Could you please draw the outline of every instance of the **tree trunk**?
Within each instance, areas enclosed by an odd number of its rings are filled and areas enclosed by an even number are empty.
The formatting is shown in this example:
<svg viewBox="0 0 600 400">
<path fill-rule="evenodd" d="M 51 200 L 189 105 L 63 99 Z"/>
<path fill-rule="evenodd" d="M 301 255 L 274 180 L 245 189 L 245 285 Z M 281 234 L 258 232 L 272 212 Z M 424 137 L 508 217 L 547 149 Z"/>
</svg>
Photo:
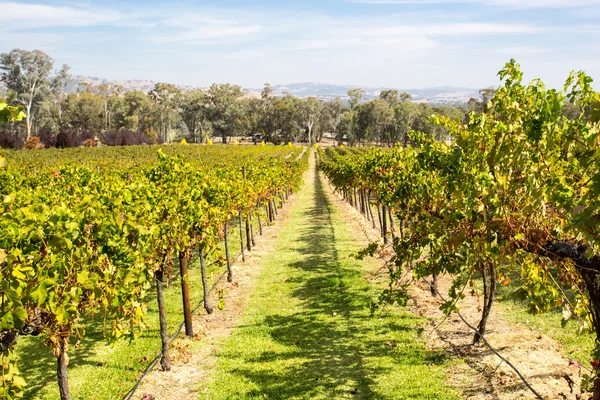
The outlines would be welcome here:
<svg viewBox="0 0 600 400">
<path fill-rule="evenodd" d="M 57 374 L 60 396 L 61 400 L 71 400 L 71 396 L 69 388 L 68 379 L 68 357 L 67 353 L 68 347 L 68 337 L 59 337 L 59 344 L 57 362 Z"/>
<path fill-rule="evenodd" d="M 31 112 L 30 114 L 31 107 L 29 106 L 28 105 L 26 117 L 25 119 L 26 123 L 26 141 L 30 139 L 31 133 L 32 124 L 31 117 Z"/>
<path fill-rule="evenodd" d="M 233 275 L 231 267 L 230 256 L 229 252 L 228 235 L 228 231 L 229 231 L 227 222 L 225 223 L 224 232 L 225 251 L 226 255 L 226 263 L 228 274 L 227 278 L 228 282 L 232 282 L 233 278 Z"/>
<path fill-rule="evenodd" d="M 184 252 L 180 252 L 179 255 L 181 282 L 182 296 L 184 316 L 185 332 L 188 337 L 193 337 L 193 328 L 191 307 L 189 287 L 188 278 L 188 270 L 187 259 Z"/>
<path fill-rule="evenodd" d="M 164 265 L 161 265 L 159 269 L 155 273 L 155 277 L 157 288 L 157 299 L 159 315 L 161 341 L 162 345 L 161 352 L 161 365 L 162 371 L 171 371 L 171 364 L 169 356 L 169 341 L 167 329 L 167 323 L 164 299 L 164 286 L 163 281 L 164 269 Z"/>
<path fill-rule="evenodd" d="M 212 314 L 213 310 L 210 304 L 208 283 L 207 279 L 206 266 L 204 250 L 204 246 L 201 244 L 199 253 L 200 257 L 201 268 L 201 272 L 203 288 L 203 297 L 204 297 L 203 301 L 205 310 L 208 314 Z"/>
</svg>

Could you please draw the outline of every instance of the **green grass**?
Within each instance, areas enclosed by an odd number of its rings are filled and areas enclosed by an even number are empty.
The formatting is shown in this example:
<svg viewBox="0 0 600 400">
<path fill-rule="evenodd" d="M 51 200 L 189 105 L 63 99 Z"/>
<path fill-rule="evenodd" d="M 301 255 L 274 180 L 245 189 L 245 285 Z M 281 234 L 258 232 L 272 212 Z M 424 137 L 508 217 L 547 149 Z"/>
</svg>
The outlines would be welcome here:
<svg viewBox="0 0 600 400">
<path fill-rule="evenodd" d="M 201 399 L 412 399 L 459 398 L 445 383 L 445 368 L 451 365 L 444 353 L 428 351 L 416 334 L 425 321 L 397 307 L 390 307 L 370 318 L 369 304 L 382 288 L 364 280 L 365 273 L 372 270 L 374 261 L 360 262 L 350 258 L 361 246 L 357 239 L 363 233 L 351 231 L 336 208 L 326 198 L 321 181 L 315 175 L 315 181 L 298 193 L 292 212 L 291 220 L 278 236 L 274 251 L 264 258 L 263 267 L 239 327 L 223 342 L 217 355 L 218 363 L 210 380 L 202 385 L 200 395 Z"/>
<path fill-rule="evenodd" d="M 500 287 L 498 293 L 498 305 L 502 311 L 504 316 L 509 322 L 522 324 L 539 332 L 551 337 L 563 346 L 565 350 L 564 355 L 579 362 L 586 367 L 590 369 L 591 352 L 594 347 L 594 340 L 592 335 L 588 333 L 577 334 L 578 322 L 573 321 L 569 321 L 565 327 L 561 327 L 562 315 L 560 310 L 537 314 L 530 313 L 525 302 L 519 300 L 512 294 L 519 285 L 514 283 L 506 287 Z M 518 282 L 518 278 L 514 278 L 512 282 Z"/>
<path fill-rule="evenodd" d="M 121 399 L 134 385 L 138 377 L 160 350 L 159 324 L 155 296 L 148 298 L 149 306 L 147 321 L 150 328 L 142 333 L 139 338 L 131 342 L 122 340 L 113 345 L 107 344 L 102 332 L 102 322 L 94 323 L 87 327 L 85 335 L 78 346 L 74 346 L 76 339 L 71 340 L 69 371 L 69 382 L 73 399 Z M 20 337 L 14 353 L 20 358 L 19 367 L 27 382 L 27 386 L 24 399 L 55 399 L 60 398 L 56 381 L 56 359 L 52 354 L 51 349 L 44 346 L 42 337 Z M 169 326 L 169 336 L 173 335 L 183 320 L 180 279 L 177 273 L 171 285 L 166 291 L 165 297 Z M 202 298 L 202 289 L 198 257 L 189 266 L 190 284 L 192 307 L 196 306 Z M 215 281 L 223 272 L 223 268 L 217 265 L 208 268 L 210 282 Z M 238 240 L 232 247 L 232 258 L 239 252 Z M 190 341 L 192 351 L 201 344 L 196 341 Z M 173 269 L 178 272 L 178 263 Z"/>
</svg>

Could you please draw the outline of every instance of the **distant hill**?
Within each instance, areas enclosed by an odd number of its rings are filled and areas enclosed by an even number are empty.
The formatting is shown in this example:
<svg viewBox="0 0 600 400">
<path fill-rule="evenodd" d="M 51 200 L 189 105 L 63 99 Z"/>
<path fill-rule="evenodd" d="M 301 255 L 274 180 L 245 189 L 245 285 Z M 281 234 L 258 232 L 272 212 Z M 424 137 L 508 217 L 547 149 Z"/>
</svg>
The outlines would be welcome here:
<svg viewBox="0 0 600 400">
<path fill-rule="evenodd" d="M 320 99 L 329 100 L 339 97 L 343 100 L 347 100 L 347 91 L 361 87 L 365 92 L 364 100 L 367 101 L 379 97 L 381 90 L 394 89 L 389 87 L 374 87 L 343 85 L 309 82 L 293 83 L 285 85 L 272 85 L 273 93 L 278 96 L 288 93 L 301 98 L 310 97 L 316 97 Z M 471 98 L 480 98 L 479 89 L 461 87 L 444 86 L 420 89 L 396 89 L 401 93 L 406 92 L 412 95 L 414 102 L 425 102 L 435 104 L 464 104 Z M 96 86 L 104 84 L 111 86 L 120 86 L 127 90 L 136 90 L 147 92 L 153 89 L 156 82 L 147 80 L 109 80 L 97 77 L 73 76 L 71 82 L 66 89 L 67 93 L 75 93 L 80 83 L 86 83 Z M 246 96 L 250 98 L 258 98 L 262 89 L 246 89 Z M 6 93 L 6 87 L 0 81 L 0 97 Z M 192 90 L 194 86 L 184 85 L 176 85 L 183 90 Z"/>
<path fill-rule="evenodd" d="M 347 85 L 339 85 L 308 82 L 304 83 L 296 83 L 285 85 L 276 85 L 272 87 L 275 94 L 280 95 L 287 93 L 300 97 L 315 97 L 325 99 L 332 99 L 339 97 L 343 99 L 347 99 L 347 92 L 352 89 L 361 88 L 366 92 L 363 100 L 370 100 L 378 97 L 381 91 L 394 88 L 386 87 L 380 87 L 378 88 Z M 444 86 L 439 87 L 420 89 L 396 89 L 401 93 L 406 92 L 412 95 L 414 101 L 442 104 L 447 104 L 466 103 L 471 98 L 479 98 L 479 89 L 459 87 Z"/>
<path fill-rule="evenodd" d="M 77 76 L 72 76 L 72 80 L 66 89 L 66 93 L 75 93 L 81 83 L 86 83 L 95 86 L 99 86 L 105 84 L 111 87 L 116 86 L 121 86 L 127 91 L 136 90 L 144 92 L 148 92 L 154 88 L 156 82 L 147 80 L 109 80 L 97 77 Z M 191 86 L 185 86 L 177 85 L 181 89 L 186 91 L 194 88 Z"/>
</svg>

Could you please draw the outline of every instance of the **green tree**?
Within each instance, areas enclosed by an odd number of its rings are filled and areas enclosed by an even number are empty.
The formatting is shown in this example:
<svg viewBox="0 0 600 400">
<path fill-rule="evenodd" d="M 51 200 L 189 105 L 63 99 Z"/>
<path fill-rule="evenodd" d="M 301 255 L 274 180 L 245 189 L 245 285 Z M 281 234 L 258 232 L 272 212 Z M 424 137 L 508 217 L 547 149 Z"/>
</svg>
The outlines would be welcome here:
<svg viewBox="0 0 600 400">
<path fill-rule="evenodd" d="M 338 128 L 340 124 L 342 116 L 343 108 L 342 102 L 339 97 L 331 101 L 324 103 L 323 111 L 321 114 L 321 128 L 320 132 L 327 131 L 333 134 L 334 140 L 338 140 L 339 133 Z M 320 140 L 320 136 L 317 139 L 318 142 Z"/>
<path fill-rule="evenodd" d="M 308 142 L 312 144 L 315 143 L 315 138 L 313 135 L 313 131 L 316 125 L 319 121 L 320 116 L 323 110 L 323 105 L 321 101 L 314 97 L 309 97 L 298 103 L 298 116 L 300 121 L 300 125 L 304 127 L 306 130 Z"/>
<path fill-rule="evenodd" d="M 212 123 L 215 130 L 221 135 L 223 143 L 227 143 L 227 137 L 230 137 L 241 131 L 243 124 L 242 120 L 245 115 L 244 103 L 240 101 L 244 94 L 242 88 L 238 86 L 229 84 L 213 84 L 208 91 L 209 101 L 209 107 Z"/>
<path fill-rule="evenodd" d="M 62 104 L 66 96 L 66 88 L 72 79 L 69 72 L 70 68 L 68 65 L 64 64 L 61 68 L 50 81 L 50 87 L 52 95 L 52 100 L 57 111 L 58 117 L 58 125 L 60 126 L 62 123 Z"/>
<path fill-rule="evenodd" d="M 364 90 L 360 88 L 356 88 L 351 90 L 347 93 L 348 95 L 350 106 L 352 110 L 356 109 L 361 102 L 365 93 L 365 91 Z"/>
<path fill-rule="evenodd" d="M 209 101 L 208 94 L 201 90 L 191 90 L 184 93 L 180 98 L 178 109 L 181 117 L 188 130 L 192 142 L 202 141 L 207 139 L 212 129 L 209 117 Z"/>
<path fill-rule="evenodd" d="M 368 141 L 376 140 L 380 142 L 384 140 L 385 134 L 393 123 L 394 119 L 394 115 L 393 111 L 383 99 L 376 99 L 363 104 L 358 107 L 358 117 L 357 121 L 359 134 L 357 139 L 365 144 Z"/>
<path fill-rule="evenodd" d="M 174 121 L 174 115 L 176 110 L 176 106 L 180 103 L 181 90 L 174 85 L 165 83 L 157 83 L 153 89 L 149 93 L 150 98 L 156 103 L 159 111 L 160 125 L 160 133 L 165 141 L 166 143 L 171 133 L 172 125 Z"/>
<path fill-rule="evenodd" d="M 19 49 L 15 49 L 8 53 L 4 53 L 0 54 L 0 69 L 3 71 L 1 79 L 14 94 L 16 104 L 23 106 L 26 114 L 25 118 L 26 126 L 26 140 L 30 137 L 35 114 L 37 106 L 44 96 L 49 84 L 49 77 L 53 67 L 53 60 L 45 53 L 39 50 L 29 51 Z"/>
</svg>

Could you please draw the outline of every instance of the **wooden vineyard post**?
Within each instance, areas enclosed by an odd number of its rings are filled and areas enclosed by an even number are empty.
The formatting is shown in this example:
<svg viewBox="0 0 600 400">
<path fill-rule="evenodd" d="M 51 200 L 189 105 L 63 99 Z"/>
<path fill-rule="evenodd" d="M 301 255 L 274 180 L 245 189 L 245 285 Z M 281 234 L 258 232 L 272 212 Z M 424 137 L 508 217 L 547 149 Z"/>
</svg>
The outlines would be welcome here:
<svg viewBox="0 0 600 400">
<path fill-rule="evenodd" d="M 251 212 L 249 213 L 250 223 L 250 231 L 251 243 L 253 247 L 256 245 L 255 242 L 254 234 L 253 221 L 253 213 Z"/>
<path fill-rule="evenodd" d="M 378 214 L 379 226 L 380 233 L 383 237 L 383 228 L 381 216 L 381 209 L 379 204 L 377 204 L 377 210 Z"/>
<path fill-rule="evenodd" d="M 243 261 L 245 262 L 244 241 L 243 230 L 242 224 L 243 226 L 242 219 L 242 212 L 240 209 L 238 217 L 239 224 L 240 244 L 242 260 Z"/>
<path fill-rule="evenodd" d="M 271 199 L 268 200 L 268 205 L 269 221 L 271 224 L 274 220 L 273 208 L 272 204 Z"/>
<path fill-rule="evenodd" d="M 228 224 L 226 221 L 224 228 L 224 238 L 225 250 L 226 258 L 227 274 L 227 278 L 228 282 L 232 282 L 233 278 L 233 273 L 232 273 L 230 256 L 229 252 L 228 233 L 229 229 L 228 228 Z"/>
<path fill-rule="evenodd" d="M 359 192 L 360 198 L 360 211 L 362 215 L 365 215 L 366 210 L 365 203 L 364 190 L 362 189 L 361 188 Z"/>
<path fill-rule="evenodd" d="M 161 349 L 161 367 L 162 371 L 171 371 L 171 364 L 169 356 L 169 341 L 167 327 L 167 323 L 164 296 L 164 285 L 163 281 L 164 273 L 164 265 L 161 265 L 159 269 L 155 273 L 155 277 L 157 288 L 157 300 L 159 312 L 160 332 L 162 348 Z"/>
<path fill-rule="evenodd" d="M 246 216 L 245 221 L 246 241 L 247 250 L 250 251 L 252 250 L 251 235 L 250 223 L 250 219 L 249 212 Z"/>
<path fill-rule="evenodd" d="M 201 272 L 203 288 L 203 297 L 204 297 L 203 301 L 205 310 L 208 314 L 212 314 L 213 310 L 210 304 L 209 295 L 209 291 L 207 279 L 206 266 L 204 249 L 204 245 L 201 245 L 199 253 L 200 253 Z"/>
<path fill-rule="evenodd" d="M 276 199 L 274 196 L 272 200 L 273 201 L 273 205 L 274 215 L 277 216 L 278 216 L 277 204 Z"/>
<path fill-rule="evenodd" d="M 373 212 L 372 207 L 369 207 L 369 211 L 371 216 L 371 220 L 373 229 L 376 229 L 376 223 L 375 221 Z M 369 202 L 370 204 L 371 192 L 371 191 L 370 190 L 368 194 L 369 198 Z"/>
<path fill-rule="evenodd" d="M 182 296 L 184 316 L 184 320 L 186 336 L 193 337 L 193 332 L 192 315 L 191 308 L 189 287 L 188 278 L 188 271 L 187 258 L 185 252 L 180 252 L 179 256 L 181 283 Z"/>
<path fill-rule="evenodd" d="M 263 232 L 262 223 L 260 213 L 260 202 L 257 202 L 257 216 L 259 227 L 259 233 L 262 237 Z"/>
<path fill-rule="evenodd" d="M 370 191 L 365 190 L 366 201 L 365 199 L 366 207 L 366 215 L 367 221 L 371 222 L 371 214 L 370 216 L 371 211 L 370 196 Z"/>
<path fill-rule="evenodd" d="M 250 221 L 250 212 L 248 212 L 245 219 L 246 242 L 247 250 L 251 252 L 251 242 Z M 246 179 L 246 166 L 243 166 L 242 170 L 243 174 L 243 178 L 245 182 Z"/>
<path fill-rule="evenodd" d="M 392 235 L 392 239 L 395 239 L 396 235 L 395 234 L 395 230 L 393 218 L 393 214 L 390 207 L 388 207 L 388 212 L 390 224 L 390 230 Z"/>
<path fill-rule="evenodd" d="M 388 230 L 387 225 L 387 208 L 386 206 L 382 204 L 381 208 L 382 228 L 382 237 L 385 245 L 388 242 L 387 235 Z"/>
</svg>

